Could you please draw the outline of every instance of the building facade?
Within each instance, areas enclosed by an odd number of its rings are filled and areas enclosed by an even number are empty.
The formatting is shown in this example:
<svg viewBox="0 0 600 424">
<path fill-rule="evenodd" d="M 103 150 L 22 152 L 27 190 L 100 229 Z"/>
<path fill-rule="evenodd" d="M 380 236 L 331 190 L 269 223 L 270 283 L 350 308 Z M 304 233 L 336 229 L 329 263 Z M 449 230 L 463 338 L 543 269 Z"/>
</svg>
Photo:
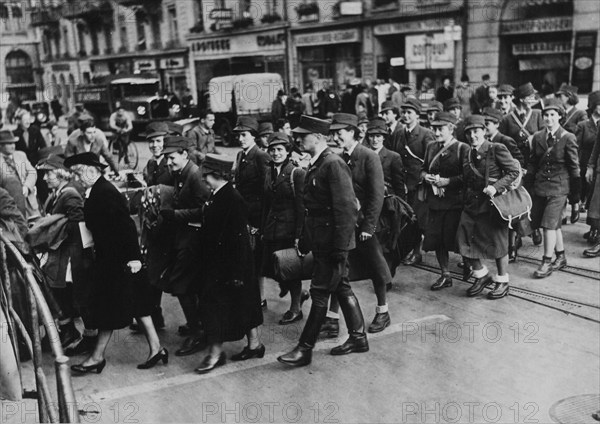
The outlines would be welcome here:
<svg viewBox="0 0 600 424">
<path fill-rule="evenodd" d="M 0 107 L 6 108 L 10 98 L 15 97 L 25 100 L 36 100 L 37 89 L 42 83 L 38 50 L 39 44 L 36 32 L 30 25 L 30 17 L 28 10 L 30 6 L 29 2 L 17 1 L 3 1 L 0 5 L 0 81 L 2 85 L 0 100 Z"/>
</svg>

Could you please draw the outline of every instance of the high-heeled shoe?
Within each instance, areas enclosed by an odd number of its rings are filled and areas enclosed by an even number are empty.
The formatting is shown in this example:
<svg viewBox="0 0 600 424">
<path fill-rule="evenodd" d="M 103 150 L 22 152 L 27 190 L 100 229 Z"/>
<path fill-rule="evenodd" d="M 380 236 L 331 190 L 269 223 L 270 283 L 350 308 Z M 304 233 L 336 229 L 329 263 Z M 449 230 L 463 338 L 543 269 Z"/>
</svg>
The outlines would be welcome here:
<svg viewBox="0 0 600 424">
<path fill-rule="evenodd" d="M 257 349 L 251 349 L 247 346 L 239 353 L 230 357 L 232 361 L 242 361 L 254 358 L 263 358 L 266 350 L 264 345 L 261 344 Z"/>
<path fill-rule="evenodd" d="M 218 359 L 215 363 L 211 363 L 213 359 L 212 355 L 207 355 L 202 362 L 200 366 L 195 369 L 195 372 L 199 374 L 203 374 L 207 373 L 211 371 L 217 367 L 224 365 L 226 362 L 226 356 L 225 352 L 221 352 Z"/>
<path fill-rule="evenodd" d="M 150 369 L 154 367 L 158 362 L 162 360 L 163 364 L 168 364 L 168 351 L 164 348 L 162 348 L 157 354 L 153 356 L 144 363 L 137 366 L 137 369 Z"/>
<path fill-rule="evenodd" d="M 103 359 L 102 361 L 96 364 L 85 366 L 82 364 L 72 365 L 70 370 L 83 374 L 95 372 L 98 374 L 100 374 L 106 365 L 106 359 Z"/>
</svg>

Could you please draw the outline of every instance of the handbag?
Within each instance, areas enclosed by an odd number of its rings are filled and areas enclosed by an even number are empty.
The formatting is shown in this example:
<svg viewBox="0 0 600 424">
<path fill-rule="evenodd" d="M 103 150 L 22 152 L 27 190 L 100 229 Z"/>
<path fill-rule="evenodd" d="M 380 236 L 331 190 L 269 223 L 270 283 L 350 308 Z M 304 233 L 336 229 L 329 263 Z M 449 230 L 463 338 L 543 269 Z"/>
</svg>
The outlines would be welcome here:
<svg viewBox="0 0 600 424">
<path fill-rule="evenodd" d="M 509 229 L 513 230 L 513 224 L 525 217 L 531 219 L 530 215 L 532 207 L 532 201 L 531 197 L 527 191 L 522 185 L 522 170 L 518 161 L 514 159 L 519 168 L 519 177 L 510 185 L 508 190 L 504 193 L 497 195 L 490 200 L 502 221 L 507 221 Z M 469 164 L 474 173 L 480 177 L 484 177 L 486 186 L 490 184 L 489 169 L 489 165 L 493 151 L 493 143 L 492 146 L 488 151 L 486 162 L 486 166 L 485 177 L 474 167 L 469 156 Z"/>
<path fill-rule="evenodd" d="M 314 264 L 314 260 L 312 252 L 302 256 L 295 247 L 291 247 L 286 249 L 280 250 L 273 253 L 274 274 L 277 281 L 307 280 L 312 278 L 312 273 Z"/>
</svg>

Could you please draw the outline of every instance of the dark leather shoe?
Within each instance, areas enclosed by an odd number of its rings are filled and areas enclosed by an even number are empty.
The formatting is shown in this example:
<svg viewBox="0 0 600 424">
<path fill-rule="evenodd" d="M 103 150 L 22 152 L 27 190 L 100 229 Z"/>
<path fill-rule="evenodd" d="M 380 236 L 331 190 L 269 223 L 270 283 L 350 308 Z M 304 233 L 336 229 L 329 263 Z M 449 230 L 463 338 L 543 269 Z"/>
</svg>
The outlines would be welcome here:
<svg viewBox="0 0 600 424">
<path fill-rule="evenodd" d="M 447 276 L 442 276 L 429 288 L 433 291 L 437 291 L 440 290 L 444 288 L 451 287 L 453 286 L 453 282 L 451 277 Z"/>
<path fill-rule="evenodd" d="M 261 344 L 257 349 L 251 349 L 247 346 L 239 353 L 230 357 L 232 361 L 242 361 L 254 358 L 263 358 L 266 350 L 265 346 Z"/>
<path fill-rule="evenodd" d="M 410 266 L 420 264 L 422 261 L 422 255 L 411 252 L 404 262 L 404 265 Z"/>
<path fill-rule="evenodd" d="M 388 312 L 383 313 L 376 313 L 374 318 L 368 329 L 368 333 L 378 333 L 382 331 L 389 326 L 390 326 L 391 322 L 390 316 Z"/>
<path fill-rule="evenodd" d="M 534 276 L 537 278 L 543 278 L 547 277 L 552 274 L 553 270 L 552 265 L 552 259 L 550 258 L 543 258 L 542 263 L 541 263 L 539 268 L 535 271 L 534 272 Z"/>
<path fill-rule="evenodd" d="M 291 311 L 286 311 L 288 312 L 285 312 L 282 318 L 279 322 L 280 325 L 288 325 L 301 320 L 303 319 L 303 314 L 301 310 L 299 313 L 295 313 Z"/>
<path fill-rule="evenodd" d="M 225 364 L 226 362 L 226 354 L 223 352 L 221 352 L 218 359 L 215 361 L 211 355 L 207 355 L 203 360 L 200 366 L 195 369 L 195 372 L 199 374 L 204 374 L 209 372 L 216 368 Z"/>
<path fill-rule="evenodd" d="M 176 351 L 175 354 L 178 357 L 191 355 L 205 349 L 207 345 L 206 341 L 204 337 L 188 337 L 184 342 L 181 348 Z"/>
<path fill-rule="evenodd" d="M 81 364 L 71 366 L 71 370 L 81 374 L 85 374 L 94 372 L 98 374 L 102 372 L 106 365 L 106 361 L 104 358 L 102 361 L 96 364 L 85 366 Z"/>
<path fill-rule="evenodd" d="M 564 252 L 560 254 L 557 254 L 557 256 L 555 260 L 552 264 L 552 270 L 554 271 L 558 271 L 566 267 L 567 265 L 567 261 Z"/>
<path fill-rule="evenodd" d="M 593 247 L 589 249 L 584 250 L 583 255 L 590 258 L 600 257 L 600 242 Z"/>
<path fill-rule="evenodd" d="M 494 289 L 490 292 L 488 293 L 487 297 L 488 299 L 492 299 L 494 300 L 502 298 L 508 295 L 509 291 L 509 283 L 500 283 L 496 282 L 495 285 Z"/>
<path fill-rule="evenodd" d="M 158 362 L 162 361 L 164 365 L 168 364 L 168 352 L 166 349 L 162 348 L 158 353 L 149 359 L 144 363 L 137 366 L 137 369 L 150 369 L 154 367 Z"/>
<path fill-rule="evenodd" d="M 327 317 L 320 328 L 319 337 L 324 338 L 337 338 L 339 334 L 339 320 L 337 319 Z"/>
<path fill-rule="evenodd" d="M 291 351 L 277 358 L 279 362 L 289 366 L 295 367 L 299 367 L 309 365 L 312 360 L 312 354 L 313 348 L 307 345 L 299 344 Z"/>
<path fill-rule="evenodd" d="M 532 235 L 532 240 L 535 246 L 540 246 L 543 240 L 541 231 L 539 229 L 535 229 Z"/>
<path fill-rule="evenodd" d="M 469 297 L 473 297 L 479 295 L 488 285 L 492 283 L 492 277 L 489 272 L 487 275 L 481 278 L 475 280 L 475 282 L 467 291 L 467 296 Z"/>
<path fill-rule="evenodd" d="M 330 353 L 335 356 L 344 355 L 352 353 L 360 353 L 369 351 L 369 347 L 367 338 L 366 334 L 362 333 L 357 333 L 349 336 L 345 343 L 332 349 Z"/>
</svg>

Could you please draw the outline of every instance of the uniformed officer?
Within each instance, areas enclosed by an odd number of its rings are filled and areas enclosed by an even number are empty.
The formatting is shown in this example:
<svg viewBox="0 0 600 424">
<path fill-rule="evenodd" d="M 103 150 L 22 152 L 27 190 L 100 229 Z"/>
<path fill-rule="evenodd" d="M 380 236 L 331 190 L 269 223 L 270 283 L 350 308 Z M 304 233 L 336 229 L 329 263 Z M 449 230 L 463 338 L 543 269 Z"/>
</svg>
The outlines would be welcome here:
<svg viewBox="0 0 600 424">
<path fill-rule="evenodd" d="M 464 142 L 468 141 L 466 139 L 464 125 L 464 118 L 462 115 L 462 104 L 458 98 L 450 98 L 443 103 L 444 111 L 453 114 L 456 118 L 454 137 L 459 141 Z"/>
<path fill-rule="evenodd" d="M 544 235 L 544 255 L 541 265 L 534 273 L 534 277 L 541 278 L 549 276 L 553 271 L 563 269 L 567 264 L 561 227 L 562 219 L 562 212 L 568 200 L 573 206 L 571 217 L 571 223 L 577 222 L 579 217 L 578 208 L 580 197 L 581 187 L 577 140 L 575 136 L 561 127 L 559 122 L 565 111 L 559 99 L 550 99 L 545 102 L 543 113 L 546 128 L 537 132 L 533 135 L 531 154 L 528 161 L 526 183 L 533 196 L 533 205 L 531 214 L 533 228 L 542 228 Z M 551 262 L 555 250 L 557 260 Z"/>
<path fill-rule="evenodd" d="M 578 124 L 587 120 L 588 118 L 584 110 L 579 109 L 575 106 L 579 103 L 578 91 L 578 87 L 563 83 L 555 94 L 556 98 L 560 99 L 565 109 L 565 113 L 564 117 L 561 121 L 561 125 L 564 129 L 573 134 L 576 133 Z"/>
<path fill-rule="evenodd" d="M 355 247 L 355 229 L 358 213 L 350 170 L 340 157 L 332 152 L 327 146 L 329 123 L 323 120 L 302 115 L 299 126 L 293 130 L 301 149 L 312 157 L 305 181 L 304 202 L 306 213 L 303 241 L 314 254 L 314 267 L 311 285 L 311 295 L 313 300 L 310 313 L 298 344 L 292 351 L 279 357 L 277 361 L 296 367 L 308 365 L 312 359 L 312 352 L 327 311 L 327 304 L 330 295 L 337 296 L 348 328 L 349 338 L 344 344 L 331 350 L 331 355 L 341 355 L 356 352 L 366 352 L 369 348 L 364 326 L 364 320 L 358 301 L 349 284 L 347 260 L 349 251 Z"/>
</svg>

